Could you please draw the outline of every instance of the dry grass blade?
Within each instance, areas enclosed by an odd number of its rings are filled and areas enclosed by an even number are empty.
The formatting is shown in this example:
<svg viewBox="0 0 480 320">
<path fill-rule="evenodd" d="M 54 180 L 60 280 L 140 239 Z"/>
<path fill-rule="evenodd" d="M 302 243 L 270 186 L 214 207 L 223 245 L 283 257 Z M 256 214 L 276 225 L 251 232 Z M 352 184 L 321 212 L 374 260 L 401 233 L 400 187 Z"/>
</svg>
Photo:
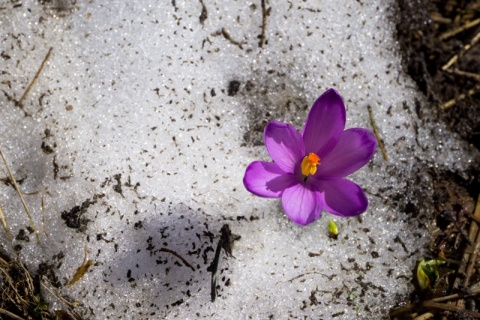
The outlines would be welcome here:
<svg viewBox="0 0 480 320">
<path fill-rule="evenodd" d="M 476 26 L 476 25 L 480 24 L 480 18 L 470 21 L 459 27 L 453 30 L 443 33 L 439 38 L 440 41 L 442 41 L 454 36 L 464 31 Z"/>
<path fill-rule="evenodd" d="M 475 36 L 470 42 L 470 43 L 464 46 L 460 52 L 460 53 L 454 55 L 442 68 L 443 71 L 445 71 L 451 67 L 452 65 L 458 61 L 459 57 L 463 55 L 467 52 L 476 44 L 480 41 L 480 32 L 475 35 Z"/>
<path fill-rule="evenodd" d="M 444 110 L 448 109 L 453 106 L 459 101 L 466 99 L 469 96 L 476 95 L 474 94 L 480 93 L 480 85 L 478 85 L 468 91 L 467 94 L 461 94 L 456 98 L 450 100 L 446 102 L 439 107 L 443 110 Z"/>
<path fill-rule="evenodd" d="M 444 302 L 452 300 L 454 300 L 462 298 L 462 299 L 474 297 L 480 294 L 480 290 L 475 290 L 477 291 L 474 291 L 470 294 L 466 295 L 458 294 L 454 294 L 437 298 L 435 298 L 428 301 L 432 302 Z"/>
<path fill-rule="evenodd" d="M 432 312 L 428 312 L 426 313 L 421 315 L 414 318 L 414 320 L 425 320 L 430 319 L 434 317 L 434 314 L 430 313 Z"/>
<path fill-rule="evenodd" d="M 433 302 L 424 302 L 422 306 L 432 308 L 434 309 L 444 311 L 455 312 L 478 319 L 480 319 L 480 313 L 475 311 L 473 311 L 459 307 L 449 304 L 445 304 Z"/>
<path fill-rule="evenodd" d="M 480 247 L 480 235 L 479 228 L 477 224 L 478 223 L 472 223 L 471 229 L 472 231 L 474 225 L 476 229 L 476 233 L 475 242 L 473 246 L 474 250 L 469 259 L 466 271 L 466 275 L 464 279 L 464 287 L 468 287 L 471 275 L 473 274 L 474 270 L 474 266 L 477 259 L 478 251 Z M 477 218 L 480 218 L 480 195 L 478 198 L 473 216 Z M 471 234 L 472 238 L 474 237 L 473 233 L 472 235 Z"/>
<path fill-rule="evenodd" d="M 469 72 L 463 71 L 458 69 L 455 69 L 451 70 L 447 70 L 447 72 L 455 73 L 456 74 L 467 77 L 472 78 L 480 82 L 480 74 Z"/>
<path fill-rule="evenodd" d="M 47 232 L 46 234 L 45 225 L 45 213 L 44 198 L 42 194 L 41 199 L 41 204 L 42 220 L 42 232 L 47 238 L 48 236 Z"/>
<path fill-rule="evenodd" d="M 12 241 L 13 239 L 12 235 L 10 231 L 7 223 L 4 216 L 3 211 L 1 205 L 0 208 L 0 220 L 9 240 Z"/>
<path fill-rule="evenodd" d="M 428 304 L 435 303 L 439 304 L 441 302 L 456 301 L 454 300 L 472 298 L 480 295 L 480 290 L 475 290 L 468 294 L 453 294 L 446 296 L 431 299 L 423 302 L 423 305 Z M 409 313 L 416 309 L 417 309 L 418 305 L 414 304 L 410 304 L 403 307 L 397 309 L 390 312 L 390 318 L 394 318 L 401 315 Z M 419 315 L 416 319 L 421 319 Z"/>
<path fill-rule="evenodd" d="M 259 47 L 262 48 L 265 43 L 266 39 L 266 28 L 268 12 L 266 5 L 266 0 L 261 0 L 262 12 L 262 30 L 260 36 Z"/>
<path fill-rule="evenodd" d="M 26 97 L 30 91 L 34 84 L 38 78 L 41 72 L 49 58 L 53 49 L 54 48 L 50 48 L 48 52 L 37 71 L 34 77 L 25 91 L 21 97 L 17 102 L 16 105 L 20 107 L 23 107 L 23 103 Z"/>
<path fill-rule="evenodd" d="M 36 227 L 32 216 L 29 209 L 28 208 L 21 192 L 16 181 L 5 157 L 2 151 L 0 149 L 0 155 L 2 158 L 4 162 L 10 177 L 10 179 L 14 187 L 17 192 L 26 212 L 30 222 L 30 225 L 34 231 L 36 238 L 37 242 L 39 242 L 39 238 L 38 231 Z"/>
<path fill-rule="evenodd" d="M 379 148 L 381 149 L 382 155 L 385 161 L 389 161 L 388 157 L 383 141 L 380 136 L 379 133 L 378 128 L 374 119 L 372 109 L 370 105 L 367 106 L 367 107 L 369 114 L 370 120 L 373 130 L 374 133 L 378 142 Z"/>
<path fill-rule="evenodd" d="M 473 249 L 473 253 L 469 254 L 464 250 L 462 258 L 457 270 L 457 275 L 463 275 L 462 278 L 457 276 L 453 284 L 453 288 L 458 288 L 461 286 L 468 287 L 468 283 L 473 272 L 473 269 L 477 255 L 477 253 L 480 243 L 480 236 L 479 227 L 476 222 L 472 222 L 469 229 L 468 235 L 471 245 L 467 246 L 466 249 Z M 473 216 L 479 219 L 480 215 L 480 195 L 477 200 L 477 204 Z M 456 308 L 464 308 L 464 299 L 460 299 L 456 301 Z"/>
<path fill-rule="evenodd" d="M 81 305 L 77 302 L 72 302 L 68 301 L 64 298 L 54 292 L 55 290 L 52 286 L 52 289 L 48 280 L 46 277 L 42 277 L 42 281 L 40 281 L 41 286 L 60 302 L 60 304 L 62 304 L 66 311 L 64 312 L 67 312 L 72 315 L 75 319 L 81 320 L 82 319 L 73 309 L 78 306 Z"/>
<path fill-rule="evenodd" d="M 13 319 L 18 320 L 25 320 L 25 319 L 16 315 L 12 313 L 7 310 L 0 308 L 0 314 L 4 314 L 8 316 Z"/>
<path fill-rule="evenodd" d="M 480 217 L 477 217 L 473 214 L 469 214 L 470 218 L 472 218 L 476 223 L 480 225 Z"/>
</svg>

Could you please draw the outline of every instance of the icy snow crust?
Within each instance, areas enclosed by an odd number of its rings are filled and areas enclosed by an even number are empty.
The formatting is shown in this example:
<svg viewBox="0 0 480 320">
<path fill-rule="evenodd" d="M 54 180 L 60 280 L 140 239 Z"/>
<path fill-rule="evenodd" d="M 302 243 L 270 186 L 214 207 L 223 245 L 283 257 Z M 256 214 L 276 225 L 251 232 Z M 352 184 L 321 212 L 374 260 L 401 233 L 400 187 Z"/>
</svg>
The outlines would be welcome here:
<svg viewBox="0 0 480 320">
<path fill-rule="evenodd" d="M 267 319 L 306 318 L 376 319 L 388 316 L 388 310 L 412 289 L 411 274 L 428 238 L 420 223 L 401 210 L 406 204 L 417 206 L 412 176 L 418 188 L 430 181 L 419 173 L 425 164 L 455 170 L 469 164 L 460 143 L 438 125 L 433 128 L 422 126 L 415 112 L 415 99 L 421 99 L 413 85 L 402 73 L 394 33 L 392 1 L 267 1 L 264 9 L 259 1 L 76 1 L 4 1 L 0 4 L 1 70 L 0 147 L 8 159 L 40 231 L 40 245 L 31 233 L 29 241 L 15 240 L 22 248 L 19 255 L 35 271 L 41 261 L 53 265 L 60 287 L 53 290 L 82 304 L 76 311 L 91 319 Z M 243 169 L 254 159 L 269 159 L 260 134 L 265 123 L 272 119 L 287 121 L 301 128 L 312 101 L 329 87 L 337 88 L 347 104 L 347 127 L 371 127 L 367 106 L 371 106 L 390 159 L 385 162 L 379 150 L 370 164 L 350 177 L 366 190 L 371 205 L 360 219 L 341 219 L 325 213 L 316 223 L 302 229 L 284 216 L 279 201 L 254 197 L 242 188 Z M 210 302 L 210 266 L 223 224 L 242 238 L 234 244 L 233 257 L 220 256 L 217 301 Z M 0 202 L 13 235 L 28 227 L 28 220 L 13 188 L 6 183 L 0 184 Z M 15 106 L 51 46 L 53 53 L 22 107 Z M 85 245 L 93 265 L 77 284 L 69 288 L 68 283 L 82 262 Z M 328 219 L 334 218 L 341 231 L 337 240 L 327 237 Z M 12 253 L 13 247 L 1 229 L 2 248 Z M 61 218 L 81 212 L 78 222 Z M 266 24 L 264 45 L 260 47 L 263 20 Z M 45 291 L 56 309 L 63 306 Z M 191 267 L 163 248 L 177 252 Z M 2 162 L 0 176 L 4 182 L 7 173 Z M 419 189 L 427 198 L 430 190 Z M 425 209 L 420 216 L 432 213 Z"/>
</svg>

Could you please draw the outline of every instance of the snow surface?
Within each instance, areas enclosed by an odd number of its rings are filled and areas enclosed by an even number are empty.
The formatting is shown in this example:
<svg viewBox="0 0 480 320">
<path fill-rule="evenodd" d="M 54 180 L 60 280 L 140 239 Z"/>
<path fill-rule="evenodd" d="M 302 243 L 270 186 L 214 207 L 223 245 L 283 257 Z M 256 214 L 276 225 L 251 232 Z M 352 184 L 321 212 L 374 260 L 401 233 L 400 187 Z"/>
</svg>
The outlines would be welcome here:
<svg viewBox="0 0 480 320">
<path fill-rule="evenodd" d="M 394 1 L 266 1 L 265 43 L 260 45 L 262 29 L 262 1 L 68 1 L 1 1 L 0 6 L 0 102 L 0 147 L 8 159 L 40 231 L 40 245 L 31 233 L 28 241 L 16 239 L 11 245 L 2 229 L 0 236 L 2 248 L 12 254 L 14 245 L 21 245 L 20 256 L 34 271 L 42 261 L 54 266 L 60 287 L 52 289 L 60 296 L 68 296 L 82 304 L 75 310 L 90 319 L 267 319 L 306 318 L 321 319 L 370 319 L 388 317 L 388 311 L 412 290 L 411 273 L 429 239 L 421 223 L 403 209 L 419 205 L 416 191 L 428 196 L 429 177 L 418 172 L 429 166 L 462 170 L 472 159 L 464 156 L 466 147 L 440 125 L 423 123 L 415 112 L 416 100 L 422 99 L 412 82 L 401 72 L 400 58 L 394 38 Z M 340 91 L 347 105 L 347 127 L 372 127 L 366 106 L 370 105 L 390 159 L 385 162 L 379 149 L 371 163 L 350 177 L 365 189 L 370 201 L 369 210 L 358 219 L 342 219 L 325 213 L 315 224 L 302 228 L 287 219 L 278 200 L 255 198 L 242 187 L 244 168 L 255 159 L 269 160 L 260 133 L 268 119 L 288 121 L 300 129 L 313 100 L 330 86 Z M 223 224 L 242 238 L 234 243 L 233 257 L 220 256 L 217 300 L 210 302 L 210 266 Z M 30 225 L 15 190 L 6 182 L 0 186 L 0 202 L 13 235 Z M 22 107 L 15 106 L 50 48 L 54 48 L 48 61 Z M 93 265 L 79 282 L 69 288 L 68 284 L 83 260 L 85 246 Z M 77 205 L 84 223 L 78 228 L 68 227 L 63 216 L 74 213 Z M 337 240 L 327 237 L 328 220 L 333 218 L 341 230 Z M 63 308 L 61 302 L 45 291 L 54 308 Z M 1 163 L 0 178 L 6 181 L 7 171 Z M 183 257 L 191 268 L 165 248 Z M 418 213 L 423 217 L 432 214 L 428 210 Z"/>
</svg>

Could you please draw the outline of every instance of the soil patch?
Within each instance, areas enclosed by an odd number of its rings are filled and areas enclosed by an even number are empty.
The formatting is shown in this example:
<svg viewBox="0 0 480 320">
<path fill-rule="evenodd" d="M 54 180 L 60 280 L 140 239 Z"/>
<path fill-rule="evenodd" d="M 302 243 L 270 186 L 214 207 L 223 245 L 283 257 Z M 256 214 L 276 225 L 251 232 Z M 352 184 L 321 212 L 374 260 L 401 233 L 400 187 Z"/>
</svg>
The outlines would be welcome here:
<svg viewBox="0 0 480 320">
<path fill-rule="evenodd" d="M 442 120 L 451 131 L 456 133 L 480 150 L 480 1 L 470 1 L 398 0 L 397 33 L 401 51 L 404 69 L 412 78 L 426 97 L 426 103 L 418 103 L 416 110 L 421 120 L 435 123 Z M 424 258 L 431 265 L 421 271 L 428 271 L 428 280 L 422 284 L 419 280 L 419 266 L 412 274 L 417 289 L 389 314 L 393 319 L 480 319 L 480 284 L 478 251 L 480 247 L 480 204 L 479 191 L 480 181 L 477 163 L 473 163 L 468 172 L 463 172 L 462 177 L 470 177 L 466 180 L 456 173 L 446 173 L 433 178 L 433 196 L 434 214 L 429 221 L 429 227 L 432 238 L 429 255 Z"/>
<path fill-rule="evenodd" d="M 404 69 L 415 81 L 420 89 L 427 97 L 429 104 L 420 108 L 420 114 L 432 114 L 444 121 L 453 132 L 457 133 L 480 149 L 480 1 L 471 1 L 398 0 L 397 35 L 403 57 Z"/>
</svg>

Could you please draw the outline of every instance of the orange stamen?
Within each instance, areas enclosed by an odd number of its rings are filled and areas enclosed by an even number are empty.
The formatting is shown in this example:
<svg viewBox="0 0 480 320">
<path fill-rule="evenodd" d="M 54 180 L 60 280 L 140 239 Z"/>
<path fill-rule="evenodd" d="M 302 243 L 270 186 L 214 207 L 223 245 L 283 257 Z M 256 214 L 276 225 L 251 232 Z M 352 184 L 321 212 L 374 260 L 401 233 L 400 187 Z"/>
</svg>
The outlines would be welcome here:
<svg viewBox="0 0 480 320">
<path fill-rule="evenodd" d="M 309 155 L 305 156 L 303 160 L 302 159 L 301 167 L 302 173 L 306 178 L 306 176 L 315 174 L 317 170 L 317 165 L 320 165 L 320 157 L 314 153 L 310 152 Z"/>
</svg>

